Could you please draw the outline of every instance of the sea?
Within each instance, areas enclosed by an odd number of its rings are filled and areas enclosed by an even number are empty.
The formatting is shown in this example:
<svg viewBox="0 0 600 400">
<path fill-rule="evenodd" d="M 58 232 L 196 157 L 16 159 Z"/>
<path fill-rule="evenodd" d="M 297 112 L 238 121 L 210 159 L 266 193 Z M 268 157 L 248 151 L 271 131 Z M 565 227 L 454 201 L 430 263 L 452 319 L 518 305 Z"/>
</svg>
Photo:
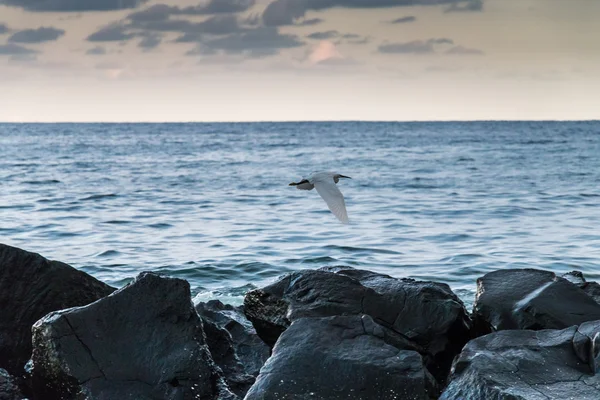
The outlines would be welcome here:
<svg viewBox="0 0 600 400">
<path fill-rule="evenodd" d="M 581 270 L 588 280 L 600 280 L 600 121 L 574 122 L 341 122 L 125 124 L 0 124 L 0 242 L 64 262 L 118 288 L 145 270 L 188 280 L 196 300 L 220 299 L 226 303 L 240 304 L 246 291 L 265 285 L 292 271 L 338 265 L 367 269 L 396 277 L 448 283 L 469 308 L 473 304 L 477 279 L 490 271 L 512 268 L 541 268 L 558 273 Z M 337 184 L 345 196 L 350 225 L 340 224 L 316 191 L 297 190 L 287 184 L 324 169 L 352 177 Z"/>
</svg>

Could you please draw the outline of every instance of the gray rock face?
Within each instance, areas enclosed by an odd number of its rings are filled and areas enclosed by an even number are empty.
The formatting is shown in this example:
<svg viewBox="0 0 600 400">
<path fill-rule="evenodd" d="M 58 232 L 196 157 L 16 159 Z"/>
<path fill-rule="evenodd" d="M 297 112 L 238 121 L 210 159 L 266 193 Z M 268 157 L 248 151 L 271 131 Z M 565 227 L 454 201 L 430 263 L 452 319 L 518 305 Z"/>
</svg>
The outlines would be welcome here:
<svg viewBox="0 0 600 400">
<path fill-rule="evenodd" d="M 91 303 L 112 293 L 115 289 L 78 270 L 60 262 L 50 261 L 40 255 L 9 246 L 0 244 L 0 324 L 0 366 L 15 376 L 22 376 L 24 366 L 31 356 L 31 327 L 36 321 L 50 312 Z"/>
<path fill-rule="evenodd" d="M 294 321 L 304 317 L 323 317 L 339 315 L 369 315 L 376 322 L 400 335 L 407 341 L 422 349 L 429 370 L 441 383 L 445 379 L 453 358 L 470 338 L 471 322 L 463 304 L 447 285 L 430 282 L 420 282 L 408 279 L 396 279 L 389 276 L 347 267 L 334 267 L 296 272 L 288 275 L 272 285 L 249 292 L 246 296 L 244 305 L 246 314 L 255 327 L 258 334 L 265 342 L 272 346 L 283 331 Z"/>
<path fill-rule="evenodd" d="M 0 368 L 0 400 L 20 400 L 25 399 L 14 379 L 6 370 Z"/>
<path fill-rule="evenodd" d="M 259 371 L 270 355 L 270 349 L 257 335 L 252 325 L 246 318 L 241 307 L 234 307 L 230 305 L 226 305 L 216 299 L 205 303 L 199 303 L 195 305 L 198 314 L 202 317 L 208 345 L 214 360 L 223 371 L 226 380 L 231 390 L 238 395 L 243 397 L 254 382 Z"/>
<path fill-rule="evenodd" d="M 439 400 L 489 400 L 562 400 L 566 399 L 593 400 L 600 398 L 600 375 L 595 375 L 598 367 L 598 353 L 600 349 L 600 320 L 560 330 L 510 330 L 493 333 L 470 341 L 455 362 L 449 385 L 441 396 Z"/>
<path fill-rule="evenodd" d="M 587 285 L 583 281 L 575 285 L 579 278 L 574 275 L 569 276 L 569 280 L 558 276 L 551 272 L 533 269 L 522 269 L 518 270 L 500 270 L 489 273 L 477 280 L 478 288 L 474 307 L 473 318 L 478 332 L 483 334 L 498 330 L 511 329 L 561 329 L 588 321 L 600 320 L 600 306 L 581 286 Z M 590 293 L 594 290 L 594 286 L 589 286 Z"/>
<path fill-rule="evenodd" d="M 69 400 L 83 396 L 87 399 L 200 399 L 232 398 L 221 377 L 219 368 L 214 364 L 204 340 L 202 323 L 191 302 L 189 285 L 185 280 L 165 278 L 149 273 L 142 273 L 133 282 L 109 296 L 89 305 L 51 313 L 33 325 L 33 366 L 32 379 L 36 398 Z"/>
<path fill-rule="evenodd" d="M 422 355 L 412 349 L 403 349 L 402 341 L 393 340 L 397 335 L 390 333 L 367 315 L 359 316 L 339 316 L 320 318 L 297 318 L 280 337 L 273 349 L 273 353 L 244 400 L 323 399 L 333 400 L 342 399 L 387 399 L 425 400 L 436 394 L 436 382 L 423 365 Z"/>
</svg>

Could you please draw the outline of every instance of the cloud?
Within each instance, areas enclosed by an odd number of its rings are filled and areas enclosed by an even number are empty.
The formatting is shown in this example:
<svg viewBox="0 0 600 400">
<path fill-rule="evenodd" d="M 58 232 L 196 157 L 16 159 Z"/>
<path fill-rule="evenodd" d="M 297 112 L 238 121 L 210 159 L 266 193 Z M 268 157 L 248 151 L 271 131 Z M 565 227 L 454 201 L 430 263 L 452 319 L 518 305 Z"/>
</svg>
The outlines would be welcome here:
<svg viewBox="0 0 600 400">
<path fill-rule="evenodd" d="M 9 32 L 9 29 L 7 25 L 2 23 L 0 23 L 0 34 L 5 34 Z"/>
<path fill-rule="evenodd" d="M 129 14 L 127 18 L 132 21 L 139 22 L 160 21 L 164 21 L 175 15 L 202 15 L 225 14 L 231 14 L 243 12 L 248 10 L 255 4 L 255 0 L 212 0 L 207 3 L 201 5 L 182 8 L 175 6 L 171 6 L 164 4 L 156 4 L 143 10 Z"/>
<path fill-rule="evenodd" d="M 137 13 L 128 15 L 129 22 L 119 22 L 103 27 L 86 39 L 91 42 L 125 41 L 138 37 L 143 38 L 137 46 L 146 49 L 156 48 L 162 41 L 157 32 L 173 32 L 182 34 L 174 42 L 202 42 L 207 35 L 217 36 L 243 32 L 251 29 L 241 26 L 237 17 L 232 14 L 218 14 L 198 23 L 183 19 L 171 19 L 169 10 L 165 8 L 170 6 L 158 5 Z"/>
<path fill-rule="evenodd" d="M 221 53 L 232 54 L 240 54 L 255 58 L 278 54 L 280 50 L 299 47 L 305 44 L 298 40 L 297 36 L 289 34 L 281 34 L 276 28 L 270 27 L 259 27 L 254 29 L 250 29 L 228 35 L 227 36 L 204 40 L 200 43 L 196 49 L 188 53 L 190 55 L 212 55 Z"/>
<path fill-rule="evenodd" d="M 369 43 L 370 39 L 369 37 L 363 37 L 360 35 L 352 33 L 350 33 L 342 35 L 342 39 L 345 39 L 347 43 L 352 44 L 364 44 Z"/>
<path fill-rule="evenodd" d="M 127 32 L 127 26 L 119 24 L 112 24 L 102 28 L 96 32 L 88 36 L 86 40 L 92 42 L 102 42 L 119 41 L 123 41 L 131 39 L 137 35 Z"/>
<path fill-rule="evenodd" d="M 65 12 L 88 11 L 108 11 L 135 8 L 140 5 L 145 3 L 149 0 L 0 0 L 0 4 L 17 7 L 30 11 L 42 11 Z"/>
<path fill-rule="evenodd" d="M 127 16 L 127 19 L 137 22 L 160 21 L 166 20 L 179 8 L 170 6 L 163 4 L 157 4 L 150 7 L 140 11 L 132 13 Z"/>
<path fill-rule="evenodd" d="M 185 33 L 177 42 L 189 42 L 199 40 L 203 34 L 218 35 L 223 35 L 243 31 L 236 16 L 231 14 L 227 15 L 216 15 L 203 21 L 198 23 L 194 23 L 187 20 L 179 19 L 173 19 L 139 22 L 141 21 L 134 21 L 127 27 L 134 29 L 145 31 L 174 32 Z"/>
<path fill-rule="evenodd" d="M 191 7 L 182 8 L 180 12 L 181 14 L 194 15 L 218 14 L 237 13 L 246 11 L 255 5 L 255 0 L 210 0 L 207 4 Z"/>
<path fill-rule="evenodd" d="M 426 41 L 418 40 L 414 41 L 402 43 L 393 43 L 380 45 L 378 48 L 378 52 L 386 54 L 423 54 L 434 53 L 433 43 Z"/>
<path fill-rule="evenodd" d="M 321 40 L 329 39 L 334 38 L 339 36 L 340 34 L 338 31 L 334 30 L 328 30 L 330 31 L 318 32 L 317 32 L 307 35 L 307 38 Z"/>
<path fill-rule="evenodd" d="M 424 54 L 435 53 L 439 46 L 446 47 L 445 45 L 454 45 L 454 40 L 447 38 L 433 38 L 426 41 L 420 40 L 402 43 L 389 43 L 378 46 L 378 52 L 386 54 Z"/>
<path fill-rule="evenodd" d="M 483 0 L 467 0 L 465 1 L 460 1 L 452 4 L 445 12 L 449 13 L 454 12 L 476 12 L 483 11 Z"/>
<path fill-rule="evenodd" d="M 38 51 L 34 50 L 15 44 L 9 43 L 10 44 L 0 45 L 0 55 L 20 56 L 27 55 L 32 55 L 38 53 Z"/>
<path fill-rule="evenodd" d="M 312 10 L 322 10 L 335 7 L 360 8 L 378 8 L 404 6 L 433 5 L 455 5 L 463 0 L 273 0 L 265 9 L 262 16 L 265 26 L 278 26 L 295 24 L 297 20 L 304 17 L 307 11 Z M 471 2 L 482 1 L 480 0 L 467 0 Z"/>
<path fill-rule="evenodd" d="M 400 24 L 414 22 L 416 21 L 416 17 L 414 16 L 404 16 L 406 17 L 401 17 L 391 21 L 388 23 L 395 24 Z"/>
<path fill-rule="evenodd" d="M 144 37 L 143 38 L 138 44 L 138 47 L 143 49 L 146 50 L 150 50 L 155 48 L 159 46 L 162 40 L 162 38 L 158 35 L 149 34 Z"/>
<path fill-rule="evenodd" d="M 463 55 L 483 55 L 484 53 L 482 50 L 470 48 L 458 45 L 446 51 L 446 54 Z"/>
<path fill-rule="evenodd" d="M 16 43 L 40 43 L 48 41 L 54 41 L 56 40 L 65 34 L 65 31 L 63 30 L 50 27 L 42 27 L 35 29 L 28 29 L 15 32 L 8 40 L 9 42 Z"/>
<path fill-rule="evenodd" d="M 435 44 L 450 44 L 450 45 L 454 44 L 454 41 L 452 39 L 444 38 L 437 38 L 435 39 L 430 39 L 429 38 L 428 43 Z"/>
<path fill-rule="evenodd" d="M 86 51 L 86 54 L 89 55 L 103 55 L 107 53 L 105 48 L 101 46 L 97 46 L 95 47 L 90 49 Z"/>
<path fill-rule="evenodd" d="M 297 23 L 298 26 L 313 26 L 321 23 L 325 21 L 324 20 L 320 18 L 313 18 L 311 19 L 306 19 Z"/>
</svg>

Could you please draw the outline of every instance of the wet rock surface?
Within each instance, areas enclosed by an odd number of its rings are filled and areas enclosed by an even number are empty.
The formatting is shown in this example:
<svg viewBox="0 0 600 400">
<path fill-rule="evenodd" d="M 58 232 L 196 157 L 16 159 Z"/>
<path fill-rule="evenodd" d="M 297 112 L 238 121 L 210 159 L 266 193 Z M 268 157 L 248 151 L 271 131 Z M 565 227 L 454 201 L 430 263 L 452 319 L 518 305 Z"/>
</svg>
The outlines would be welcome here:
<svg viewBox="0 0 600 400">
<path fill-rule="evenodd" d="M 272 346 L 280 335 L 293 321 L 307 317 L 323 317 L 339 315 L 369 315 L 377 323 L 389 329 L 421 349 L 429 370 L 440 382 L 444 381 L 452 360 L 470 338 L 471 322 L 463 304 L 447 285 L 431 282 L 421 282 L 409 279 L 397 279 L 389 276 L 347 267 L 331 267 L 292 273 L 269 286 L 249 292 L 244 300 L 245 312 L 260 337 Z"/>
<path fill-rule="evenodd" d="M 339 316 L 320 318 L 300 318 L 295 320 L 279 339 L 273 349 L 273 353 L 261 371 L 254 386 L 250 390 L 244 400 L 295 399 L 392 399 L 423 400 L 435 397 L 437 390 L 436 382 L 423 365 L 423 359 L 419 353 L 399 339 L 367 315 L 357 316 Z"/>
<path fill-rule="evenodd" d="M 596 283 L 587 283 L 580 273 L 571 273 L 565 278 L 556 276 L 553 272 L 533 269 L 491 271 L 477 281 L 478 287 L 476 299 L 474 305 L 473 317 L 477 331 L 481 334 L 507 329 L 561 329 L 588 321 L 600 320 L 600 305 L 593 297 L 598 287 Z"/>
<path fill-rule="evenodd" d="M 33 328 L 33 386 L 35 397 L 42 399 L 74 399 L 84 395 L 86 399 L 203 399 L 232 398 L 221 376 L 220 370 L 213 362 L 204 339 L 202 323 L 191 302 L 189 284 L 184 280 L 161 277 L 151 273 L 142 273 L 130 284 L 101 300 L 90 305 L 51 313 L 36 323 Z"/>
<path fill-rule="evenodd" d="M 253 383 L 260 370 L 270 355 L 270 349 L 257 335 L 252 325 L 246 318 L 243 312 L 243 308 L 224 304 L 216 299 L 205 303 L 199 302 L 195 306 L 198 313 L 202 318 L 209 348 L 214 360 L 222 369 L 226 380 L 231 390 L 238 395 L 243 397 Z"/>
<path fill-rule="evenodd" d="M 115 289 L 68 265 L 57 261 L 51 261 L 38 254 L 5 245 L 0 243 L 0 311 L 0 366 L 13 375 L 22 376 L 24 366 L 31 356 L 31 327 L 36 321 L 52 311 L 89 304 L 112 293 Z"/>
<path fill-rule="evenodd" d="M 591 400 L 600 398 L 600 377 L 598 373 L 598 354 L 600 350 L 600 320 L 560 330 L 509 330 L 497 332 L 469 341 L 453 366 L 453 371 L 449 385 L 441 396 L 440 400 L 457 400 L 461 399 L 482 400 L 492 399 L 505 400 L 558 400 L 568 399 Z"/>
</svg>

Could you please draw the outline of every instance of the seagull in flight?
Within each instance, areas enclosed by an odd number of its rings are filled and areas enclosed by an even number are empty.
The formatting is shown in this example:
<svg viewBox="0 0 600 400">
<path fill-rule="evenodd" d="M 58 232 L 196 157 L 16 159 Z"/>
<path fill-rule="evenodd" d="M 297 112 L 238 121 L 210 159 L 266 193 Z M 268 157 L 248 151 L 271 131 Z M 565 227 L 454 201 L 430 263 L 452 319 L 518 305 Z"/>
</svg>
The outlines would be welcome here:
<svg viewBox="0 0 600 400">
<path fill-rule="evenodd" d="M 333 172 L 324 171 L 312 173 L 309 177 L 298 182 L 293 182 L 288 185 L 291 186 L 296 186 L 297 189 L 304 190 L 311 190 L 315 187 L 319 194 L 326 202 L 330 210 L 342 223 L 347 224 L 349 222 L 345 205 L 345 201 L 341 192 L 336 185 L 341 178 L 352 179 L 349 177 Z"/>
</svg>

